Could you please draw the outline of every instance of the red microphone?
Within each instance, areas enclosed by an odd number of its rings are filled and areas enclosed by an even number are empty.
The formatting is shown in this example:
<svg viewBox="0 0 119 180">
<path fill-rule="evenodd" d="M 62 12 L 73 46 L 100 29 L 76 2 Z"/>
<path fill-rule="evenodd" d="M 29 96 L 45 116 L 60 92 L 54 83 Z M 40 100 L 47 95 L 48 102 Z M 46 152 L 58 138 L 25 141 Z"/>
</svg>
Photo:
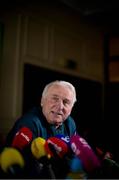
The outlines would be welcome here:
<svg viewBox="0 0 119 180">
<path fill-rule="evenodd" d="M 73 152 L 74 152 L 76 156 L 80 158 L 84 167 L 86 171 L 90 172 L 94 170 L 95 169 L 100 167 L 101 163 L 96 155 L 92 149 L 86 141 L 86 140 L 79 136 L 79 135 L 75 135 L 71 137 L 70 140 L 71 148 Z"/>
<path fill-rule="evenodd" d="M 48 154 L 52 157 L 57 157 L 62 158 L 68 153 L 68 149 L 69 149 L 67 144 L 62 140 L 56 137 L 51 137 L 47 139 L 45 145 L 45 146 L 47 153 Z"/>
<path fill-rule="evenodd" d="M 26 127 L 22 127 L 15 135 L 15 136 L 12 143 L 12 147 L 17 148 L 20 150 L 23 150 L 26 146 L 30 145 L 29 144 L 32 140 L 33 135 L 31 130 L 30 129 Z"/>
</svg>

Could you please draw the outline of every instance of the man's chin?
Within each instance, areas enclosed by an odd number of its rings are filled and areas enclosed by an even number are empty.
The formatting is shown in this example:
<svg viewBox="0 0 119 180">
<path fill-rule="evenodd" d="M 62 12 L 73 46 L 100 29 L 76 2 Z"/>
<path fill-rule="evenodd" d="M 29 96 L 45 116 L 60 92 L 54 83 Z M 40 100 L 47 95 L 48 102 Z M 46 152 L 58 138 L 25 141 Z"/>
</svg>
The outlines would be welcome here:
<svg viewBox="0 0 119 180">
<path fill-rule="evenodd" d="M 50 117 L 49 123 L 50 122 L 52 124 L 56 125 L 57 126 L 61 125 L 63 122 L 64 121 L 60 118 L 58 118 Z"/>
<path fill-rule="evenodd" d="M 57 127 L 58 126 L 62 125 L 62 121 L 54 121 L 54 123 Z"/>
</svg>

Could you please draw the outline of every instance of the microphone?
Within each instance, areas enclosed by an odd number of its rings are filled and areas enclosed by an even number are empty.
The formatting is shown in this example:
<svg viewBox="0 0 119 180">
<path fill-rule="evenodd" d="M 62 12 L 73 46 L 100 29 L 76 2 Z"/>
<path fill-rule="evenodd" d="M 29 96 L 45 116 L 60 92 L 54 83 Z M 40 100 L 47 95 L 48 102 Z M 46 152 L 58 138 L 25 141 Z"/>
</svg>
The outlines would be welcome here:
<svg viewBox="0 0 119 180">
<path fill-rule="evenodd" d="M 68 145 L 61 139 L 60 139 L 56 137 L 51 137 L 47 139 L 45 145 L 46 150 L 48 155 L 52 156 L 50 157 L 59 158 L 64 158 L 64 157 L 69 151 Z"/>
<path fill-rule="evenodd" d="M 87 179 L 87 175 L 83 169 L 82 162 L 79 158 L 75 156 L 75 157 L 70 160 L 70 165 L 69 163 L 70 167 L 69 165 L 69 171 L 65 179 Z"/>
<path fill-rule="evenodd" d="M 98 147 L 96 147 L 97 154 L 98 154 L 101 160 L 101 170 L 100 168 L 101 173 L 99 174 L 103 175 L 103 178 L 110 178 L 114 179 L 112 178 L 116 179 L 119 178 L 119 163 L 112 159 L 113 157 L 113 156 L 108 150 L 107 152 L 101 151 L 103 150 Z"/>
<path fill-rule="evenodd" d="M 61 134 L 57 134 L 59 135 L 54 136 L 60 139 L 67 144 L 68 150 L 68 151 L 65 156 L 65 159 L 68 160 L 71 158 L 73 158 L 71 157 L 75 154 L 73 154 L 70 146 L 70 137 L 69 136 L 65 136 Z"/>
<path fill-rule="evenodd" d="M 69 146 L 70 146 L 70 137 L 69 136 L 65 136 L 61 134 L 56 134 L 58 135 L 54 136 L 62 140 Z"/>
<path fill-rule="evenodd" d="M 20 150 L 22 150 L 29 145 L 32 140 L 33 135 L 31 130 L 30 129 L 26 127 L 22 127 L 15 135 L 15 136 L 12 143 L 12 147 L 16 148 Z"/>
<path fill-rule="evenodd" d="M 100 167 L 101 164 L 100 161 L 92 149 L 86 141 L 86 140 L 81 137 L 78 135 L 73 135 L 72 137 L 71 135 L 70 142 L 71 148 L 75 155 L 80 158 L 84 167 L 84 168 L 87 172 L 91 172 L 96 169 Z"/>
<path fill-rule="evenodd" d="M 33 172 L 37 178 L 42 178 L 55 179 L 55 175 L 53 169 L 52 170 L 52 165 L 50 161 L 51 156 L 49 155 L 51 154 L 47 154 L 46 147 L 45 149 L 46 140 L 40 137 L 38 137 L 34 139 L 31 144 L 31 150 L 32 154 L 35 159 L 34 164 L 33 162 L 33 167 L 35 164 L 35 173 Z M 34 167 L 33 168 L 34 170 Z"/>
<path fill-rule="evenodd" d="M 24 159 L 20 152 L 16 149 L 11 147 L 6 147 L 1 153 L 0 158 L 0 162 L 1 168 L 4 173 L 6 176 L 15 177 L 21 177 L 22 174 L 24 169 L 25 165 Z"/>
<path fill-rule="evenodd" d="M 87 177 L 85 172 L 84 172 L 81 160 L 77 157 L 72 154 L 72 151 L 70 145 L 70 138 L 69 136 L 65 136 L 61 134 L 57 134 L 59 135 L 56 135 L 56 137 L 62 140 L 66 143 L 68 147 L 68 151 L 70 151 L 66 154 L 65 159 L 67 160 L 68 164 L 68 168 L 67 173 L 65 179 L 83 179 Z"/>
<path fill-rule="evenodd" d="M 119 164 L 114 160 L 113 159 L 112 160 L 113 156 L 109 151 L 105 152 L 101 151 L 103 150 L 98 147 L 96 147 L 96 151 L 102 161 L 102 164 L 104 162 L 108 163 L 112 166 L 114 166 L 118 168 L 119 168 Z"/>
<path fill-rule="evenodd" d="M 47 155 L 47 153 L 45 147 L 46 140 L 40 137 L 36 138 L 32 141 L 31 146 L 31 151 L 33 155 L 36 159 L 40 159 L 40 158 L 45 156 L 49 158 L 50 158 L 50 155 Z"/>
<path fill-rule="evenodd" d="M 49 154 L 51 156 L 51 160 L 53 169 L 55 173 L 56 178 L 60 179 L 64 179 L 66 176 L 69 170 L 69 163 L 70 159 L 69 154 L 70 150 L 68 144 L 63 140 L 58 137 L 51 137 L 46 140 L 45 147 L 48 155 Z M 57 135 L 61 137 L 63 135 Z M 60 168 L 60 172 L 59 170 Z"/>
</svg>

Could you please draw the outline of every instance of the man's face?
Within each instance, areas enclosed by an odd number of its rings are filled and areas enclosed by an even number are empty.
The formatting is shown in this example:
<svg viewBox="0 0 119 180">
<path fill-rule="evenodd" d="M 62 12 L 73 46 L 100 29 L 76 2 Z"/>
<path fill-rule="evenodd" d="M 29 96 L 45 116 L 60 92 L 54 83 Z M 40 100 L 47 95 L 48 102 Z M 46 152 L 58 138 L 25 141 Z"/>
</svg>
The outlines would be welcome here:
<svg viewBox="0 0 119 180">
<path fill-rule="evenodd" d="M 49 87 L 47 96 L 41 99 L 41 104 L 43 113 L 45 117 L 50 124 L 60 125 L 70 114 L 73 106 L 72 102 L 73 100 L 73 94 L 71 90 L 69 88 L 61 86 L 62 85 L 54 85 L 50 87 Z"/>
</svg>

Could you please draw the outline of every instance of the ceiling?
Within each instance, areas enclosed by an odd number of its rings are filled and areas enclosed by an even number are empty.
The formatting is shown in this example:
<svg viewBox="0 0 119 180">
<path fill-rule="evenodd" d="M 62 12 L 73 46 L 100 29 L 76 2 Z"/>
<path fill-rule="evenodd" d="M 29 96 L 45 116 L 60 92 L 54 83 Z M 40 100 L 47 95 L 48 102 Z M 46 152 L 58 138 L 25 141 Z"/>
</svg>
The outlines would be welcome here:
<svg viewBox="0 0 119 180">
<path fill-rule="evenodd" d="M 110 0 L 109 2 L 98 0 L 78 0 L 48 0 L 48 3 L 50 4 L 52 2 L 56 3 L 59 2 L 67 7 L 68 7 L 76 12 L 77 12 L 85 18 L 88 19 L 93 20 L 99 23 L 105 24 L 105 23 L 110 25 L 117 24 L 119 17 L 119 10 L 118 1 L 114 0 Z M 2 10 L 7 7 L 8 9 L 11 8 L 12 8 L 17 5 L 18 6 L 27 5 L 31 2 L 33 2 L 36 0 L 6 0 L 2 1 L 2 4 L 0 4 L 0 10 Z M 40 4 L 42 2 L 46 2 L 47 0 L 39 0 Z"/>
<path fill-rule="evenodd" d="M 108 1 L 110 2 L 106 2 L 103 0 L 104 1 L 99 0 L 101 1 L 97 0 L 94 1 L 90 0 L 91 1 L 87 0 L 59 0 L 61 1 L 68 6 L 72 8 L 77 11 L 78 11 L 85 16 L 97 14 L 108 13 L 115 13 L 115 11 L 119 10 L 118 1 L 112 0 Z"/>
<path fill-rule="evenodd" d="M 119 20 L 119 8 L 118 1 L 112 0 L 111 0 L 108 2 L 99 0 L 91 1 L 93 0 L 89 0 L 58 0 L 63 3 L 67 6 L 73 9 L 74 11 L 78 12 L 85 18 L 97 21 L 99 23 L 105 24 L 105 23 L 109 25 L 116 25 Z"/>
<path fill-rule="evenodd" d="M 87 16 L 96 14 L 109 13 L 114 13 L 119 11 L 118 1 L 116 0 L 110 0 L 109 2 L 105 2 L 104 0 L 103 1 L 99 0 L 89 0 L 91 1 L 87 0 L 54 0 L 54 4 L 55 3 L 58 2 L 58 1 L 75 10 L 76 11 L 81 13 L 82 15 Z M 10 7 L 16 4 L 18 5 L 23 4 L 27 4 L 31 2 L 33 2 L 36 0 L 3 0 L 5 1 L 1 1 L 0 5 L 2 8 L 2 5 L 10 6 Z M 45 0 L 41 0 L 38 2 L 44 2 L 42 1 L 48 2 Z M 53 2 L 53 0 L 47 1 L 50 2 L 48 3 Z"/>
</svg>

